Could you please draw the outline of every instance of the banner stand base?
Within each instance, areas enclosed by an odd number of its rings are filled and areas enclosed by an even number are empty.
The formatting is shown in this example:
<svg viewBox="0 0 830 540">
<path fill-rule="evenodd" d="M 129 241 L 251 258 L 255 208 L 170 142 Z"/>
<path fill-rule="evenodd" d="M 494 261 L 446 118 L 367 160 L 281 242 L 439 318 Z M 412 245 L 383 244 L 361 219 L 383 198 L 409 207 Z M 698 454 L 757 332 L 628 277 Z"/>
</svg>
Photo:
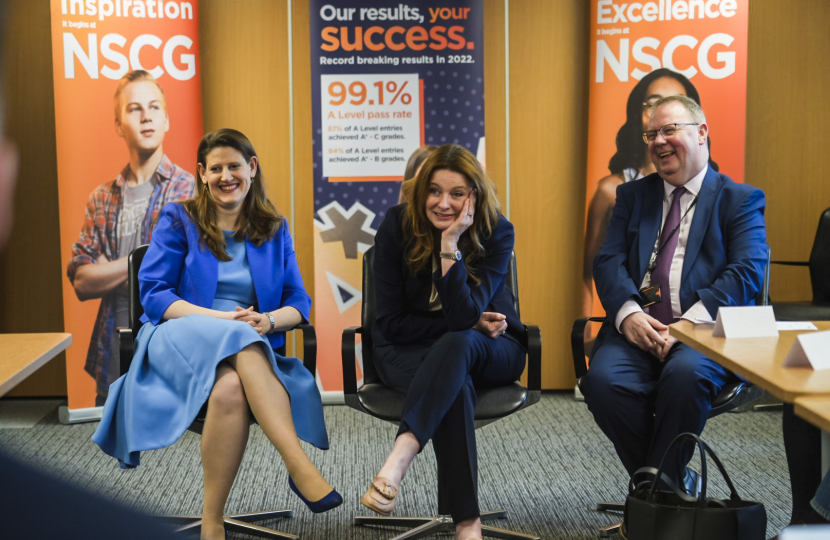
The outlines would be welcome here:
<svg viewBox="0 0 830 540">
<path fill-rule="evenodd" d="M 323 405 L 345 405 L 345 400 L 343 391 L 322 391 L 321 393 L 322 401 Z"/>
<path fill-rule="evenodd" d="M 60 423 L 66 425 L 86 422 L 99 421 L 102 416 L 102 411 L 103 407 L 97 407 L 74 409 L 69 409 L 68 406 L 61 406 L 59 409 L 59 419 Z"/>
</svg>

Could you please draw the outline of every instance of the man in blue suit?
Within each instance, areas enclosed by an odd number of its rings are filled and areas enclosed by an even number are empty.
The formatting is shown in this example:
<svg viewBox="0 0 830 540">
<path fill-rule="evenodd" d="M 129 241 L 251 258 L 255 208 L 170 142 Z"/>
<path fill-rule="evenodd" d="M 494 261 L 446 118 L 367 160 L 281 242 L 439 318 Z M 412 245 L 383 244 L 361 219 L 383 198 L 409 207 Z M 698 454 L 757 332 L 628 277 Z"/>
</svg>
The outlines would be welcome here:
<svg viewBox="0 0 830 540">
<path fill-rule="evenodd" d="M 619 186 L 606 240 L 592 267 L 598 294 L 608 316 L 596 339 L 589 370 L 581 385 L 588 405 L 599 427 L 609 437 L 629 475 L 644 466 L 657 467 L 672 440 L 683 431 L 701 434 L 715 398 L 724 385 L 734 380 L 736 376 L 705 356 L 668 335 L 668 325 L 681 318 L 697 322 L 714 320 L 720 307 L 751 305 L 762 284 L 767 255 L 763 191 L 738 183 L 708 167 L 708 127 L 704 113 L 694 101 L 684 96 L 670 96 L 656 102 L 643 137 L 658 173 Z M 686 468 L 694 449 L 688 445 L 668 457 L 666 473 L 681 485 L 690 483 Z"/>
</svg>

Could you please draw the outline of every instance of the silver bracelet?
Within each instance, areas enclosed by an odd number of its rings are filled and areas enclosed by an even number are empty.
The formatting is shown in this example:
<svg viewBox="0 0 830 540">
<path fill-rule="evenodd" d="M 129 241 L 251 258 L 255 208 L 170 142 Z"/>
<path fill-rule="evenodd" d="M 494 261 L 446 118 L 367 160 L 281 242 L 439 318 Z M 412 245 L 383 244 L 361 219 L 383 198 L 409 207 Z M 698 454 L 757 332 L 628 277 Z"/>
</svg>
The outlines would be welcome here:
<svg viewBox="0 0 830 540">
<path fill-rule="evenodd" d="M 268 318 L 270 322 L 270 330 L 266 333 L 270 333 L 274 331 L 275 327 L 275 321 L 273 315 L 269 312 L 265 313 L 265 314 Z"/>
</svg>

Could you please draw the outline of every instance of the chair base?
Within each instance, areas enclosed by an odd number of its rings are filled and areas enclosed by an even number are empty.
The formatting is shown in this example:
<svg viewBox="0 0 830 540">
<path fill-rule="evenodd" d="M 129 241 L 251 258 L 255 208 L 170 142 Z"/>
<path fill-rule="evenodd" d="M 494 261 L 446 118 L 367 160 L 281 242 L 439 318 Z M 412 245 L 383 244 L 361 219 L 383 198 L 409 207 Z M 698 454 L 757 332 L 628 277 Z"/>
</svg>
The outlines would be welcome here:
<svg viewBox="0 0 830 540">
<path fill-rule="evenodd" d="M 261 538 L 297 540 L 299 536 L 256 525 L 252 522 L 293 517 L 293 510 L 276 510 L 241 514 L 225 514 L 224 521 L 226 532 L 238 532 Z M 161 520 L 181 524 L 175 529 L 175 533 L 192 533 L 201 529 L 201 516 L 185 515 L 165 515 L 157 517 Z"/>
<path fill-rule="evenodd" d="M 369 525 L 392 527 L 406 527 L 410 530 L 390 540 L 413 540 L 443 533 L 455 533 L 455 526 L 450 516 L 440 515 L 431 517 L 405 517 L 359 516 L 354 518 L 354 524 L 362 526 Z M 482 535 L 486 537 L 500 538 L 506 540 L 540 540 L 540 537 L 521 533 L 482 524 Z M 480 515 L 482 523 L 497 519 L 507 519 L 507 511 L 503 510 L 484 512 Z"/>
<path fill-rule="evenodd" d="M 601 512 L 620 512 L 624 511 L 625 503 L 613 502 L 598 502 L 596 506 L 596 511 Z M 619 533 L 623 522 L 618 522 L 599 528 L 599 534 L 600 538 L 608 538 Z"/>
</svg>

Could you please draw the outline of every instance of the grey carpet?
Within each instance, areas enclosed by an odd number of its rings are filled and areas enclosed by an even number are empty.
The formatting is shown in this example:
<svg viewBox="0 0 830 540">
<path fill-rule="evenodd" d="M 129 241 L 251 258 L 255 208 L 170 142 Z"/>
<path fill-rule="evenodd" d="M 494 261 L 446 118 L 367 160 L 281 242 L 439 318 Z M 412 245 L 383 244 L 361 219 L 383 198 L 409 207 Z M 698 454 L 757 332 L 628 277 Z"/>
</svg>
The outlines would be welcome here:
<svg viewBox="0 0 830 540">
<path fill-rule="evenodd" d="M 539 404 L 478 431 L 480 505 L 483 510 L 506 508 L 510 518 L 493 523 L 498 526 L 538 535 L 547 539 L 597 539 L 596 528 L 615 521 L 612 515 L 591 511 L 597 500 L 623 500 L 627 478 L 610 444 L 596 426 L 584 403 L 574 401 L 570 393 L 546 393 Z M 344 506 L 323 515 L 313 515 L 287 488 L 287 474 L 277 453 L 258 428 L 253 426 L 244 461 L 226 508 L 232 513 L 292 507 L 296 517 L 269 524 L 275 528 L 301 536 L 303 540 L 354 539 L 380 540 L 394 537 L 396 529 L 373 529 L 351 525 L 352 516 L 368 514 L 358 501 L 390 447 L 396 427 L 342 406 L 329 406 L 324 409 L 333 449 L 323 452 L 306 445 L 310 457 L 345 498 Z M 55 409 L 31 429 L 0 429 L 0 447 L 15 457 L 34 464 L 78 486 L 146 512 L 191 514 L 200 512 L 202 486 L 198 436 L 188 432 L 170 448 L 143 453 L 141 466 L 128 472 L 118 468 L 116 461 L 102 453 L 89 439 L 98 423 L 60 426 Z M 766 503 L 770 537 L 789 521 L 790 499 L 788 476 L 782 443 L 780 411 L 721 415 L 708 423 L 703 438 L 717 451 L 742 497 Z M 435 459 L 430 446 L 415 461 L 403 485 L 395 515 L 429 515 L 436 511 Z M 715 496 L 725 496 L 725 484 L 718 479 L 713 487 Z"/>
</svg>

